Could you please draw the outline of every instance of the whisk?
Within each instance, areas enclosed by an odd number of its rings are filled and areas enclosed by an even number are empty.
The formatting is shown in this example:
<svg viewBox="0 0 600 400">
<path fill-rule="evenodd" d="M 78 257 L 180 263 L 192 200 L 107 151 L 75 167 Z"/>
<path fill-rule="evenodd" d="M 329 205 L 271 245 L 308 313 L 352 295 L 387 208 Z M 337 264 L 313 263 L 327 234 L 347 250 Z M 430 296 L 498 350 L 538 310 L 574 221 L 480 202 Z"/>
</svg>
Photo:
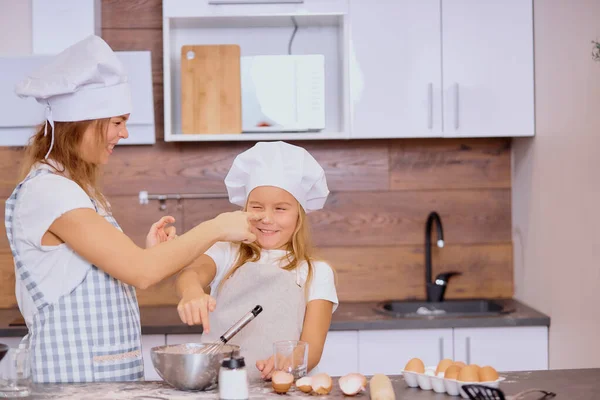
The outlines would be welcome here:
<svg viewBox="0 0 600 400">
<path fill-rule="evenodd" d="M 525 390 L 513 396 L 505 396 L 503 392 L 499 389 L 475 384 L 470 384 L 468 385 L 463 385 L 462 387 L 469 399 L 476 400 L 516 400 L 523 399 L 527 394 L 540 392 L 543 396 L 536 399 L 549 399 L 555 397 L 555 393 L 546 391 L 539 389 L 531 389 Z"/>
<path fill-rule="evenodd" d="M 216 354 L 220 353 L 224 345 L 244 327 L 258 315 L 263 310 L 261 306 L 257 304 L 251 311 L 246 314 L 228 330 L 220 337 L 219 341 L 214 342 L 210 344 L 207 344 L 200 349 L 197 353 L 204 354 Z"/>
</svg>

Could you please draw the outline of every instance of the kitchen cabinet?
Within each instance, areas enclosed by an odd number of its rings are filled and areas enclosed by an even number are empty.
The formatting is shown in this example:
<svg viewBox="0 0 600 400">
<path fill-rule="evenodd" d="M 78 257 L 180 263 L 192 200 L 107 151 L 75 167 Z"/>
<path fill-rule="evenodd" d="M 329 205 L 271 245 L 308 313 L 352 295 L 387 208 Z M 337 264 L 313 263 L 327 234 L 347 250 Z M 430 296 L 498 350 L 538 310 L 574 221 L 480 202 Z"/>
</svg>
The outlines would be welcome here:
<svg viewBox="0 0 600 400">
<path fill-rule="evenodd" d="M 22 339 L 21 337 L 0 337 L 0 343 L 5 344 L 12 348 L 14 348 L 18 347 Z"/>
<path fill-rule="evenodd" d="M 329 331 L 320 361 L 318 365 L 318 371 L 327 373 L 333 376 L 342 376 L 349 373 L 355 372 L 359 370 L 358 347 L 358 331 Z"/>
<path fill-rule="evenodd" d="M 350 4 L 351 34 L 351 46 L 357 62 L 350 67 L 350 91 L 353 114 L 351 138 L 387 137 L 425 137 L 442 135 L 441 104 L 440 96 L 442 85 L 441 69 L 440 0 L 384 0 L 375 4 L 368 0 L 352 0 Z"/>
<path fill-rule="evenodd" d="M 531 327 L 473 328 L 454 328 L 454 352 L 456 360 L 462 360 L 468 364 L 473 363 L 481 366 L 490 365 L 500 371 L 510 371 L 541 370 L 548 369 L 548 328 L 541 326 Z"/>
<path fill-rule="evenodd" d="M 359 372 L 366 375 L 371 375 L 376 373 L 391 374 L 397 374 L 402 370 L 409 359 L 416 357 L 422 359 L 426 366 L 436 366 L 442 358 L 454 358 L 453 349 L 453 328 L 443 329 L 401 330 L 367 330 L 358 332 L 358 346 Z"/>
<path fill-rule="evenodd" d="M 376 6 L 366 0 L 350 0 L 350 46 L 355 58 L 350 67 L 351 121 L 351 138 L 416 137 L 463 137 L 534 136 L 533 3 L 529 0 L 492 0 L 483 2 L 476 0 L 403 0 L 378 2 Z"/>
<path fill-rule="evenodd" d="M 158 334 L 156 335 L 142 335 L 142 353 L 144 365 L 144 379 L 147 381 L 158 380 L 162 380 L 156 371 L 152 363 L 151 356 L 151 348 L 158 346 L 163 346 L 166 344 L 165 339 L 165 335 Z"/>
<path fill-rule="evenodd" d="M 169 17 L 186 17 L 190 16 L 199 17 L 234 17 L 245 16 L 250 14 L 270 16 L 275 16 L 283 14 L 288 14 L 292 15 L 297 13 L 312 14 L 322 14 L 342 12 L 347 9 L 347 0 L 305 0 L 301 1 L 295 0 L 165 0 L 166 5 Z"/>
<path fill-rule="evenodd" d="M 250 1 L 246 4 L 225 4 L 218 0 L 163 0 L 163 28 L 164 116 L 164 141 L 228 141 L 348 139 L 349 126 L 348 63 L 348 0 L 305 0 L 300 3 L 291 3 L 285 0 L 275 1 Z M 307 110 L 324 110 L 324 129 L 307 129 L 305 120 L 299 129 L 293 124 L 269 127 L 256 131 L 256 127 L 243 133 L 183 133 L 182 124 L 182 93 L 181 89 L 182 47 L 190 44 L 201 45 L 224 44 L 240 45 L 241 57 L 263 56 L 288 56 L 319 55 L 324 57 L 324 64 L 316 66 L 315 74 L 304 74 L 304 67 L 294 71 L 293 75 L 298 84 L 274 64 L 278 79 L 290 79 L 290 88 L 295 94 L 291 96 L 274 93 L 268 88 L 264 91 L 248 81 L 242 67 L 242 96 L 235 101 L 242 101 L 242 121 L 246 110 L 251 114 L 258 107 L 265 116 L 273 115 L 266 104 L 275 104 L 276 114 L 293 115 L 297 118 L 301 115 L 310 115 Z M 257 103 L 252 93 L 268 96 L 270 101 Z M 186 57 L 194 56 L 186 52 Z M 283 96 L 287 101 L 279 101 Z"/>
</svg>

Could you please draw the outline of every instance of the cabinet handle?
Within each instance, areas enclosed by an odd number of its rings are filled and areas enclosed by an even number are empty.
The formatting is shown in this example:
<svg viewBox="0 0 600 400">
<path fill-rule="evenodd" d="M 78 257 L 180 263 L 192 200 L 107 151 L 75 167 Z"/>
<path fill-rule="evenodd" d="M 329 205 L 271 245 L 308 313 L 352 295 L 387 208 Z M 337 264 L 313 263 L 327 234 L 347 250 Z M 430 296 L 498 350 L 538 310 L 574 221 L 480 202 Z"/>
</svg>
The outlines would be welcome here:
<svg viewBox="0 0 600 400">
<path fill-rule="evenodd" d="M 433 84 L 429 82 L 428 87 L 428 129 L 432 129 L 433 127 Z"/>
<path fill-rule="evenodd" d="M 466 337 L 466 364 L 469 365 L 471 364 L 471 354 L 470 337 Z"/>
<path fill-rule="evenodd" d="M 440 360 L 444 359 L 444 341 L 443 337 L 440 337 L 439 340 L 439 361 L 442 361 Z"/>
<path fill-rule="evenodd" d="M 455 130 L 459 130 L 459 84 L 455 82 L 454 87 L 454 92 L 455 112 Z"/>
</svg>

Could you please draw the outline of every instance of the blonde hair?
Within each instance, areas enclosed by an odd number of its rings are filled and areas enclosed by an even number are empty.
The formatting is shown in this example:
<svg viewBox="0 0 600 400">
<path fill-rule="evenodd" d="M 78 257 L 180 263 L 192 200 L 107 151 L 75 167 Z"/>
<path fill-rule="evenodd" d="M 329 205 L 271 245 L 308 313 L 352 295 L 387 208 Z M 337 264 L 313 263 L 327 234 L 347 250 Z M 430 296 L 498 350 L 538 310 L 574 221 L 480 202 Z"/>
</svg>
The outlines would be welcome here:
<svg viewBox="0 0 600 400">
<path fill-rule="evenodd" d="M 314 273 L 314 267 L 313 262 L 316 261 L 310 237 L 310 230 L 306 214 L 302 206 L 298 203 L 299 214 L 296 226 L 290 242 L 286 246 L 286 255 L 281 258 L 288 264 L 281 268 L 290 271 L 294 270 L 300 266 L 302 262 L 306 262 L 308 270 L 307 278 L 305 284 L 305 296 L 308 296 L 308 289 L 312 281 Z M 255 243 L 239 243 L 239 249 L 236 261 L 226 274 L 219 285 L 218 291 L 220 291 L 225 282 L 241 267 L 247 262 L 256 262 L 260 259 L 261 253 L 261 247 Z M 246 211 L 247 207 L 243 209 Z"/>
<path fill-rule="evenodd" d="M 110 118 L 102 119 L 54 123 L 54 143 L 48 158 L 56 162 L 61 166 L 62 170 L 57 169 L 44 158 L 50 146 L 53 129 L 49 123 L 47 127 L 47 135 L 44 135 L 45 125 L 38 126 L 36 134 L 30 140 L 28 145 L 25 149 L 25 157 L 21 169 L 20 182 L 28 175 L 32 167 L 38 163 L 49 165 L 59 173 L 64 173 L 81 187 L 89 197 L 96 201 L 101 207 L 110 212 L 108 203 L 99 188 L 98 179 L 100 166 L 86 161 L 80 157 L 80 147 L 86 130 L 91 127 L 95 132 L 95 137 L 99 148 L 106 145 L 106 133 L 108 129 Z"/>
</svg>

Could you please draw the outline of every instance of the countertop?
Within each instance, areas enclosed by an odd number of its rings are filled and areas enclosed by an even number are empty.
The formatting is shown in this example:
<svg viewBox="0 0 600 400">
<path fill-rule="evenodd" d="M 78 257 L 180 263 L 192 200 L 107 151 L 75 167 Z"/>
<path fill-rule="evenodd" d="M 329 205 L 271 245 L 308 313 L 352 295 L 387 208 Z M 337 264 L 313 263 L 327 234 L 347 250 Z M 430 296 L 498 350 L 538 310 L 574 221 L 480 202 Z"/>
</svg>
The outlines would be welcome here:
<svg viewBox="0 0 600 400">
<path fill-rule="evenodd" d="M 57 384 L 38 385 L 30 399 L 63 399 L 96 400 L 109 399 L 113 400 L 126 399 L 156 399 L 161 400 L 218 399 L 218 389 L 204 392 L 185 392 L 172 389 L 164 382 L 132 382 L 126 383 Z M 560 370 L 506 373 L 499 374 L 507 379 L 500 384 L 500 388 L 506 395 L 514 395 L 524 390 L 536 388 L 557 393 L 556 399 L 583 400 L 600 398 L 600 369 L 583 369 L 579 370 Z M 429 399 L 461 399 L 461 398 L 408 387 L 401 376 L 390 376 L 396 395 L 396 399 L 412 399 L 416 400 Z M 270 383 L 265 383 L 250 386 L 250 399 L 256 400 L 261 399 L 307 399 L 315 397 L 298 391 L 290 392 L 286 395 L 278 395 L 272 392 Z M 318 396 L 322 399 L 346 399 L 340 390 L 335 377 L 332 392 L 326 396 Z M 354 398 L 358 400 L 370 398 L 368 389 Z M 525 399 L 538 399 L 542 396 L 529 394 Z"/>
<path fill-rule="evenodd" d="M 510 299 L 498 299 L 497 301 L 514 312 L 497 316 L 481 317 L 442 317 L 396 318 L 380 314 L 374 311 L 375 302 L 369 302 L 341 303 L 333 316 L 330 330 L 334 331 L 345 330 L 412 329 L 423 329 L 473 327 L 545 326 L 550 326 L 550 318 L 516 300 Z M 142 330 L 142 334 L 179 334 L 202 333 L 202 326 L 185 326 L 180 320 L 175 306 L 140 307 Z M 27 333 L 26 326 L 8 326 L 14 319 L 22 319 L 18 309 L 0 309 L 0 337 L 22 337 Z"/>
</svg>

